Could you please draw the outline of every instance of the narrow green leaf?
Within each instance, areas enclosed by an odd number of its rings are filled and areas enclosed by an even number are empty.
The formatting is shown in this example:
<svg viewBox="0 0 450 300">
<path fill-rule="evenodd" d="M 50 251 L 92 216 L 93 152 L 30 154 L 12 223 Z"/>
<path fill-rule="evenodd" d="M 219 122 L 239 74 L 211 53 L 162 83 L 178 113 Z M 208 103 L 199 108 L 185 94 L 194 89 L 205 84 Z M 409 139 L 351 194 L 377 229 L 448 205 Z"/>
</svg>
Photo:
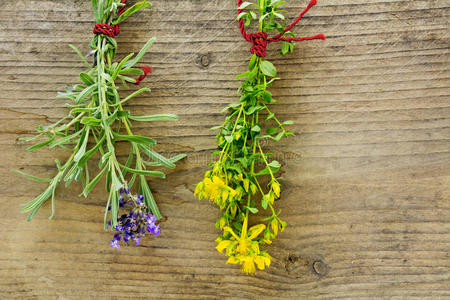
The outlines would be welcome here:
<svg viewBox="0 0 450 300">
<path fill-rule="evenodd" d="M 90 86 L 94 84 L 95 82 L 93 78 L 89 75 L 85 73 L 80 73 L 79 79 L 88 86 Z"/>
<path fill-rule="evenodd" d="M 134 97 L 144 92 L 148 92 L 152 91 L 148 88 L 143 88 L 131 94 L 121 101 L 118 103 L 114 105 L 117 105 L 122 104 Z"/>
<path fill-rule="evenodd" d="M 154 114 L 156 115 L 138 116 L 129 116 L 128 118 L 135 121 L 165 121 L 178 120 L 178 116 L 174 114 Z"/>
<path fill-rule="evenodd" d="M 154 151 L 154 150 L 148 147 L 145 147 L 140 145 L 139 148 L 148 156 L 154 161 L 159 163 L 164 166 L 168 168 L 174 169 L 176 167 L 174 163 L 173 163 L 167 158 Z"/>
<path fill-rule="evenodd" d="M 124 140 L 135 143 L 142 144 L 150 146 L 156 145 L 156 141 L 153 139 L 148 137 L 140 136 L 132 135 L 134 136 L 125 135 L 121 135 L 114 133 L 114 134 L 117 139 Z"/>
<path fill-rule="evenodd" d="M 75 133 L 60 139 L 55 140 L 48 146 L 51 148 L 55 147 L 56 146 L 70 142 L 73 139 L 79 135 L 83 131 L 79 130 L 81 131 L 75 132 Z"/>
<path fill-rule="evenodd" d="M 87 67 L 90 68 L 91 68 L 91 66 L 88 62 L 85 57 L 74 45 L 70 44 L 69 43 L 69 47 L 71 47 L 82 60 Z"/>
<path fill-rule="evenodd" d="M 50 183 L 51 181 L 51 179 L 47 179 L 38 177 L 25 173 L 21 171 L 17 170 L 13 169 L 15 170 L 11 170 L 11 172 L 19 174 L 29 178 L 33 180 L 42 182 L 46 182 Z"/>
<path fill-rule="evenodd" d="M 97 85 L 95 84 L 92 85 L 86 88 L 81 92 L 78 95 L 75 99 L 75 101 L 78 105 L 80 103 L 87 97 L 97 89 Z"/>
<path fill-rule="evenodd" d="M 51 143 L 52 143 L 56 136 L 52 136 L 51 138 L 47 140 L 40 143 L 34 145 L 27 148 L 28 149 L 26 150 L 31 152 L 39 149 Z"/>
<path fill-rule="evenodd" d="M 134 54 L 135 53 L 132 53 L 130 54 L 123 59 L 117 67 L 116 67 L 112 76 L 112 79 L 116 79 L 123 66 Z"/>
<path fill-rule="evenodd" d="M 83 157 L 86 151 L 86 149 L 89 137 L 89 128 L 88 128 L 85 133 L 83 137 L 84 137 L 83 143 L 81 145 L 79 149 L 75 155 L 74 157 L 74 161 L 77 162 Z"/>
<path fill-rule="evenodd" d="M 134 169 L 124 166 L 126 165 L 119 164 L 122 168 L 129 172 L 140 175 L 157 177 L 161 178 L 165 178 L 165 174 L 163 172 L 157 171 L 139 170 Z"/>
<path fill-rule="evenodd" d="M 144 46 L 134 59 L 125 63 L 123 67 L 128 68 L 132 67 L 139 62 L 148 50 L 152 44 L 157 40 L 154 37 L 150 39 Z"/>
<path fill-rule="evenodd" d="M 113 23 L 112 21 L 112 25 L 116 25 L 123 22 L 126 19 L 130 16 L 142 9 L 146 7 L 150 7 L 151 5 L 151 3 L 147 2 L 139 2 L 135 4 L 122 13 Z"/>
<path fill-rule="evenodd" d="M 251 5 L 255 6 L 253 3 L 246 1 L 244 2 L 240 5 L 238 9 L 241 10 L 242 10 Z"/>
<path fill-rule="evenodd" d="M 100 172 L 85 188 L 83 192 L 83 194 L 86 198 L 90 192 L 97 184 L 102 177 L 105 172 L 107 168 L 108 167 L 104 167 Z"/>
</svg>

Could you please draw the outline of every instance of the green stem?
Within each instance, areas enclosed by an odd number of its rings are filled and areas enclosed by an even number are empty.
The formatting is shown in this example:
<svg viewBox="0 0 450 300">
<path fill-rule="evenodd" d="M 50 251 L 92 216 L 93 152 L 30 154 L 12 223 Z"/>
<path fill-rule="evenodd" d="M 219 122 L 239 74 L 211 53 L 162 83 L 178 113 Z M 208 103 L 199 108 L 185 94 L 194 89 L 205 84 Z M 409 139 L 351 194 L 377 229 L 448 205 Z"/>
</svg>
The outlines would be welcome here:
<svg viewBox="0 0 450 300">
<path fill-rule="evenodd" d="M 266 166 L 267 166 L 271 176 L 272 180 L 275 180 L 273 173 L 266 158 L 264 153 L 259 142 L 257 142 L 258 146 L 259 149 L 264 162 L 265 162 Z"/>
</svg>

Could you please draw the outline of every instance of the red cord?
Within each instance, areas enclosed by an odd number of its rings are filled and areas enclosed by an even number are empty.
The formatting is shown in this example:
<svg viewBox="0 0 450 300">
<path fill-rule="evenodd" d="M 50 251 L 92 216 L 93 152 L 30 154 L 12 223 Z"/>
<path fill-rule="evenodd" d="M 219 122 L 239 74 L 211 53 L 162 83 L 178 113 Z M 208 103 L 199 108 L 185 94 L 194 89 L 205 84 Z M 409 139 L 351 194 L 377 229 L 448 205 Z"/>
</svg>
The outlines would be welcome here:
<svg viewBox="0 0 450 300">
<path fill-rule="evenodd" d="M 144 74 L 140 76 L 136 79 L 136 83 L 133 84 L 138 85 L 139 85 L 141 81 L 143 81 L 146 77 L 147 75 L 152 74 L 152 69 L 151 67 L 146 65 L 141 68 L 144 73 Z"/>
<path fill-rule="evenodd" d="M 115 38 L 120 32 L 120 23 L 114 26 L 112 26 L 108 24 L 99 23 L 94 26 L 93 34 L 102 34 L 110 36 L 110 37 Z M 119 17 L 125 10 L 125 6 L 127 1 L 128 0 L 122 0 L 121 3 L 125 5 L 119 8 L 118 15 Z"/>
<path fill-rule="evenodd" d="M 319 34 L 309 37 L 294 38 L 292 37 L 286 38 L 282 36 L 294 27 L 309 10 L 313 6 L 317 4 L 317 0 L 310 0 L 308 6 L 304 9 L 293 23 L 284 29 L 283 33 L 277 35 L 269 38 L 266 32 L 246 33 L 243 17 L 238 21 L 241 34 L 245 39 L 253 44 L 251 48 L 251 53 L 255 54 L 260 57 L 265 57 L 267 45 L 272 42 L 285 41 L 289 42 L 292 41 L 298 41 L 311 40 L 318 39 L 325 40 L 325 34 Z M 243 0 L 237 0 L 238 7 L 242 6 Z M 238 16 L 244 10 L 238 9 Z"/>
<path fill-rule="evenodd" d="M 96 34 L 100 34 L 107 35 L 113 38 L 115 38 L 120 32 L 120 23 L 114 26 L 107 24 L 97 23 L 94 27 L 93 33 Z M 144 74 L 140 76 L 136 79 L 135 85 L 139 85 L 141 81 L 145 79 L 147 75 L 152 73 L 152 68 L 149 66 L 143 66 L 141 69 L 143 70 Z M 126 5 L 127 0 L 122 0 L 121 3 L 126 4 L 119 8 L 118 15 L 119 17 L 125 11 Z"/>
</svg>

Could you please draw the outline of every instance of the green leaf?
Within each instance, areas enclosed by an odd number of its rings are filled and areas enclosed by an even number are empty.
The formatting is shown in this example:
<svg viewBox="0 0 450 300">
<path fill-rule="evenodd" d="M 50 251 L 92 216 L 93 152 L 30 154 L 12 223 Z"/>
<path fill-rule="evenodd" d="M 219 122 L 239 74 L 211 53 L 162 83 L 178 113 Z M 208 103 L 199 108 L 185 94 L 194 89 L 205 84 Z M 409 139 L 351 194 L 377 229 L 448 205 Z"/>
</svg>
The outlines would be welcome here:
<svg viewBox="0 0 450 300">
<path fill-rule="evenodd" d="M 93 78 L 89 75 L 85 73 L 80 73 L 79 79 L 88 86 L 90 86 L 94 84 L 95 82 Z"/>
<path fill-rule="evenodd" d="M 178 116 L 174 114 L 154 114 L 156 115 L 138 116 L 129 116 L 129 119 L 137 121 L 165 121 L 178 120 Z"/>
<path fill-rule="evenodd" d="M 125 63 L 123 67 L 128 68 L 132 67 L 141 60 L 144 55 L 148 50 L 148 49 L 156 40 L 156 38 L 151 38 L 144 46 L 134 59 Z"/>
<path fill-rule="evenodd" d="M 269 194 L 265 194 L 262 198 L 261 201 L 261 205 L 263 209 L 267 209 L 269 202 L 270 196 Z"/>
<path fill-rule="evenodd" d="M 272 161 L 268 164 L 268 165 L 273 168 L 280 168 L 281 166 L 281 165 L 278 161 L 274 160 Z"/>
<path fill-rule="evenodd" d="M 272 101 L 272 94 L 270 92 L 266 91 L 264 91 L 262 95 L 262 97 L 267 103 L 271 103 Z"/>
<path fill-rule="evenodd" d="M 170 160 L 156 152 L 152 149 L 148 147 L 139 146 L 140 149 L 154 161 L 159 163 L 164 166 L 168 168 L 174 169 L 176 167 L 175 164 L 170 161 Z"/>
<path fill-rule="evenodd" d="M 278 132 L 278 128 L 277 128 L 270 127 L 266 129 L 266 133 L 270 135 L 276 134 Z"/>
<path fill-rule="evenodd" d="M 255 6 L 253 3 L 249 2 L 245 1 L 247 2 L 244 2 L 240 5 L 238 9 L 241 10 L 242 10 L 251 5 Z"/>
<path fill-rule="evenodd" d="M 157 171 L 139 170 L 134 169 L 124 166 L 126 165 L 119 164 L 123 169 L 129 172 L 140 175 L 157 177 L 161 178 L 165 178 L 165 174 L 163 172 Z"/>
<path fill-rule="evenodd" d="M 94 17 L 96 22 L 99 23 L 101 22 L 100 18 L 99 18 L 97 2 L 99 0 L 91 0 L 93 12 L 94 12 Z"/>
<path fill-rule="evenodd" d="M 112 74 L 112 79 L 116 79 L 120 71 L 121 72 L 123 71 L 121 70 L 123 66 L 134 54 L 135 53 L 131 53 L 123 59 L 115 69 L 113 75 Z"/>
<path fill-rule="evenodd" d="M 266 116 L 266 121 L 270 120 L 270 119 L 274 118 L 275 114 L 273 113 L 271 113 Z"/>
<path fill-rule="evenodd" d="M 71 47 L 82 60 L 88 68 L 91 68 L 91 66 L 88 62 L 84 56 L 74 45 L 70 44 L 69 43 L 69 47 Z"/>
<path fill-rule="evenodd" d="M 88 128 L 85 132 L 85 133 L 82 138 L 84 138 L 83 142 L 74 157 L 74 161 L 77 162 L 82 158 L 86 151 L 86 149 L 89 137 L 89 126 Z"/>
<path fill-rule="evenodd" d="M 78 166 L 80 167 L 86 164 L 87 160 L 101 147 L 106 136 L 104 133 L 102 137 L 99 141 L 98 140 L 95 146 L 85 153 L 83 157 L 78 161 Z"/>
<path fill-rule="evenodd" d="M 105 172 L 107 168 L 107 166 L 105 166 L 95 178 L 87 185 L 83 191 L 83 194 L 86 198 L 90 192 L 97 184 L 102 177 Z"/>
<path fill-rule="evenodd" d="M 97 89 L 97 85 L 95 84 L 92 85 L 86 88 L 81 92 L 78 95 L 75 99 L 75 103 L 79 104 L 80 103 L 88 96 L 92 93 Z"/>
<path fill-rule="evenodd" d="M 148 137 L 133 135 L 120 135 L 116 133 L 114 133 L 114 136 L 118 139 L 136 143 L 151 146 L 156 145 L 156 141 L 153 139 Z"/>
<path fill-rule="evenodd" d="M 290 43 L 285 41 L 283 41 L 282 44 L 281 50 L 281 54 L 284 55 L 288 53 L 290 49 Z"/>
<path fill-rule="evenodd" d="M 265 13 L 267 14 L 262 15 L 259 20 L 259 23 L 262 23 L 265 18 L 271 14 L 269 13 Z"/>
<path fill-rule="evenodd" d="M 272 77 L 275 77 L 277 73 L 276 69 L 272 63 L 266 60 L 263 60 L 260 64 L 261 71 L 262 71 L 264 75 Z"/>
<path fill-rule="evenodd" d="M 53 141 L 49 146 L 51 148 L 52 148 L 59 145 L 64 144 L 69 142 L 80 134 L 81 134 L 82 130 L 79 131 L 73 134 L 57 140 Z"/>
<path fill-rule="evenodd" d="M 256 62 L 258 58 L 259 57 L 255 54 L 254 53 L 249 62 L 249 70 L 253 70 L 256 64 Z"/>
<path fill-rule="evenodd" d="M 233 141 L 233 137 L 230 135 L 226 136 L 224 136 L 225 140 L 229 143 L 232 143 Z"/>
<path fill-rule="evenodd" d="M 254 207 L 252 207 L 245 206 L 243 207 L 247 209 L 252 213 L 254 214 L 258 213 L 258 209 Z"/>
<path fill-rule="evenodd" d="M 97 126 L 101 124 L 101 120 L 94 117 L 83 117 L 80 122 L 82 124 L 92 126 Z"/>
<path fill-rule="evenodd" d="M 116 106 L 120 104 L 122 104 L 134 97 L 144 92 L 150 92 L 150 89 L 148 88 L 143 88 L 131 94 L 117 104 L 115 104 Z"/>
<path fill-rule="evenodd" d="M 144 200 L 147 205 L 150 209 L 151 212 L 155 215 L 158 220 L 162 218 L 162 216 L 156 204 L 153 196 L 150 189 L 144 176 L 140 176 L 139 192 L 144 196 Z"/>
<path fill-rule="evenodd" d="M 121 74 L 134 75 L 143 75 L 144 73 L 145 72 L 141 69 L 131 68 L 126 68 L 128 69 L 124 69 L 120 71 Z"/>
<path fill-rule="evenodd" d="M 278 142 L 283 136 L 284 134 L 283 130 L 282 132 L 278 133 L 278 135 L 274 138 L 272 139 Z"/>
<path fill-rule="evenodd" d="M 184 158 L 188 156 L 185 154 L 179 154 L 175 156 L 170 158 L 169 159 L 170 162 L 175 163 Z"/>
<path fill-rule="evenodd" d="M 241 79 L 239 78 L 245 77 L 251 74 L 252 73 L 250 70 L 249 72 L 245 72 L 238 75 L 234 78 L 234 80 Z"/>
<path fill-rule="evenodd" d="M 50 183 L 51 181 L 51 179 L 47 179 L 34 176 L 23 172 L 18 170 L 11 170 L 11 172 L 19 174 L 29 178 L 33 180 L 42 182 L 46 182 Z"/>
<path fill-rule="evenodd" d="M 246 115 L 250 115 L 256 112 L 257 111 L 259 111 L 263 109 L 265 107 L 258 105 L 257 105 L 250 107 L 245 113 Z"/>
<path fill-rule="evenodd" d="M 26 150 L 31 152 L 39 149 L 51 143 L 52 143 L 56 136 L 51 136 L 53 137 L 49 139 L 40 143 L 39 143 L 27 148 L 28 149 Z"/>
<path fill-rule="evenodd" d="M 251 130 L 255 132 L 260 132 L 261 130 L 260 126 L 258 125 L 254 125 L 256 126 L 253 126 Z"/>
<path fill-rule="evenodd" d="M 293 121 L 291 120 L 286 120 L 288 121 L 284 121 L 283 124 L 284 125 L 292 125 L 293 123 Z"/>
<path fill-rule="evenodd" d="M 247 15 L 247 12 L 242 12 L 236 17 L 236 21 L 239 20 Z"/>
<path fill-rule="evenodd" d="M 126 19 L 130 16 L 142 9 L 146 7 L 150 7 L 151 5 L 151 3 L 147 2 L 139 2 L 135 4 L 122 13 L 113 23 L 112 21 L 112 25 L 116 25 L 123 22 Z"/>
</svg>

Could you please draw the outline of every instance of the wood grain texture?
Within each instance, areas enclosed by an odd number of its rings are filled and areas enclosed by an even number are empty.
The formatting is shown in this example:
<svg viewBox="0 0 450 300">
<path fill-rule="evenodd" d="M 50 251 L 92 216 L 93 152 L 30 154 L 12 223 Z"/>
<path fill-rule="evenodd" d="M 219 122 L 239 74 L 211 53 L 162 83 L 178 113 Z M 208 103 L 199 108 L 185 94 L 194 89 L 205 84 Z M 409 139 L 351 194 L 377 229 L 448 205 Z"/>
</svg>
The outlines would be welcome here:
<svg viewBox="0 0 450 300">
<path fill-rule="evenodd" d="M 140 247 L 124 247 L 120 252 L 109 248 L 111 234 L 103 231 L 102 216 L 106 197 L 100 185 L 88 199 L 77 197 L 81 188 L 75 184 L 58 190 L 57 212 L 54 221 L 47 220 L 50 206 L 46 205 L 30 224 L 19 211 L 19 206 L 41 192 L 45 185 L 32 182 L 10 173 L 9 169 L 18 168 L 39 176 L 55 175 L 54 157 L 67 158 L 66 151 L 42 150 L 37 154 L 27 153 L 18 138 L 30 135 L 36 125 L 55 121 L 66 113 L 65 102 L 54 97 L 65 84 L 73 84 L 84 67 L 66 44 L 72 43 L 86 52 L 93 24 L 88 0 L 1 1 L 0 6 L 0 148 L 2 159 L 3 192 L 1 196 L 0 298 L 63 299 L 144 298 L 153 299 L 450 299 L 450 119 L 449 28 L 450 6 L 447 0 L 320 0 L 295 30 L 302 36 L 325 32 L 328 41 L 299 42 L 293 55 L 281 57 L 273 45 L 269 46 L 268 57 L 278 66 L 280 79 L 271 90 L 280 103 L 272 107 L 282 120 L 293 119 L 296 136 L 275 145 L 266 144 L 283 164 L 283 195 L 277 204 L 289 226 L 272 245 L 271 254 L 274 258 L 272 267 L 252 277 L 244 276 L 236 266 L 225 264 L 226 258 L 215 251 L 217 208 L 206 201 L 197 201 L 192 194 L 194 184 L 200 180 L 215 146 L 214 133 L 209 128 L 222 122 L 220 111 L 227 103 L 237 101 L 235 75 L 246 70 L 250 45 L 242 39 L 235 23 L 235 1 L 211 0 L 153 0 L 153 7 L 124 22 L 119 39 L 119 57 L 138 50 L 152 36 L 159 38 L 143 60 L 154 67 L 154 75 L 143 84 L 153 92 L 130 101 L 130 109 L 137 113 L 178 113 L 181 119 L 175 123 L 135 124 L 136 133 L 156 137 L 160 144 L 158 149 L 169 155 L 186 151 L 189 155 L 167 179 L 150 181 L 162 212 L 167 218 L 159 238 L 145 240 Z M 291 18 L 308 3 L 298 0 L 287 5 Z M 125 143 L 117 150 L 124 156 L 127 150 Z"/>
</svg>

